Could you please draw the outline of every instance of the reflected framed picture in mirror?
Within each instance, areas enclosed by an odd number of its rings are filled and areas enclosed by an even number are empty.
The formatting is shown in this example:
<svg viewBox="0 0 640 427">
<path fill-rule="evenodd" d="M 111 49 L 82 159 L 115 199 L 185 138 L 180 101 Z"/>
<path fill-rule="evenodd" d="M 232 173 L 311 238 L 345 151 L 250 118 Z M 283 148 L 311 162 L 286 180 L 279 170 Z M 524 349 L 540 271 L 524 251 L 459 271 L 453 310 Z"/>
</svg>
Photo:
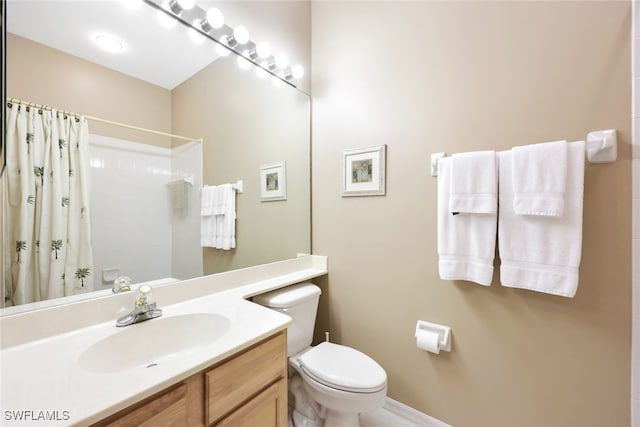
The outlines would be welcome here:
<svg viewBox="0 0 640 427">
<path fill-rule="evenodd" d="M 273 201 L 286 200 L 287 198 L 286 183 L 286 161 L 279 162 L 260 166 L 261 201 Z"/>
<path fill-rule="evenodd" d="M 385 195 L 386 191 L 385 185 L 386 145 L 379 145 L 379 146 L 351 149 L 343 151 L 343 157 L 342 196 L 362 196 Z"/>
</svg>

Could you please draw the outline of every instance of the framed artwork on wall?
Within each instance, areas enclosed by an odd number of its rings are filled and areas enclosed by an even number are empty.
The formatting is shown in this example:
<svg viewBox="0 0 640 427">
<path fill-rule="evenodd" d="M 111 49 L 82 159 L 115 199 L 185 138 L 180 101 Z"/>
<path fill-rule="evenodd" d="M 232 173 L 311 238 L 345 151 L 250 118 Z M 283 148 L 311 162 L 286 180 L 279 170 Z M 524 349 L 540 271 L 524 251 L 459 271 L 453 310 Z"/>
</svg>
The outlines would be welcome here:
<svg viewBox="0 0 640 427">
<path fill-rule="evenodd" d="M 355 196 L 364 196 L 385 195 L 386 190 L 385 186 L 386 162 L 386 144 L 377 146 L 355 149 L 351 149 L 343 151 L 342 179 L 342 197 Z"/>
<path fill-rule="evenodd" d="M 260 166 L 260 177 L 261 197 L 261 201 L 270 201 L 287 200 L 286 182 L 286 161 L 279 162 Z"/>
</svg>

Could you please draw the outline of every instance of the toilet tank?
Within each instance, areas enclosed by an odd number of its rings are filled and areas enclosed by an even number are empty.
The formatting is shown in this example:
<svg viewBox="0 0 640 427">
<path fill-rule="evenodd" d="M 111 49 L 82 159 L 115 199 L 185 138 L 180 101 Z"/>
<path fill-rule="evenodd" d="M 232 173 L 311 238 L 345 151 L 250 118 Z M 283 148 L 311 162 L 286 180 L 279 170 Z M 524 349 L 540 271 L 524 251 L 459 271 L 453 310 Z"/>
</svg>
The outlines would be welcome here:
<svg viewBox="0 0 640 427">
<path fill-rule="evenodd" d="M 287 330 L 287 346 L 288 356 L 298 353 L 311 345 L 313 337 L 318 304 L 321 291 L 319 287 L 312 283 L 307 282 L 290 286 L 272 291 L 267 293 L 254 296 L 253 301 L 259 304 L 281 312 L 291 317 L 292 321 Z"/>
</svg>

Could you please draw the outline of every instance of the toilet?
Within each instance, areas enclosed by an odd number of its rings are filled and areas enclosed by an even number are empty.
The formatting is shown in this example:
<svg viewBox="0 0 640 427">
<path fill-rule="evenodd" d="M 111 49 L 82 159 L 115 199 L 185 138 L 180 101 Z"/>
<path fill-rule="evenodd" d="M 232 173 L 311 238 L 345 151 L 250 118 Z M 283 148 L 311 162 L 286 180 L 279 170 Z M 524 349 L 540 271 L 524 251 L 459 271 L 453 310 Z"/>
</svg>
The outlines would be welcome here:
<svg viewBox="0 0 640 427">
<path fill-rule="evenodd" d="M 349 347 L 328 342 L 323 342 L 311 348 L 318 304 L 321 291 L 319 287 L 311 283 L 302 283 L 252 297 L 253 301 L 259 304 L 284 313 L 291 317 L 292 321 L 287 330 L 287 348 L 290 368 L 289 388 L 294 397 L 293 424 L 297 427 L 352 427 L 359 426 L 359 413 L 374 411 L 383 407 L 387 389 L 387 376 L 383 368 L 375 361 L 364 353 Z"/>
</svg>

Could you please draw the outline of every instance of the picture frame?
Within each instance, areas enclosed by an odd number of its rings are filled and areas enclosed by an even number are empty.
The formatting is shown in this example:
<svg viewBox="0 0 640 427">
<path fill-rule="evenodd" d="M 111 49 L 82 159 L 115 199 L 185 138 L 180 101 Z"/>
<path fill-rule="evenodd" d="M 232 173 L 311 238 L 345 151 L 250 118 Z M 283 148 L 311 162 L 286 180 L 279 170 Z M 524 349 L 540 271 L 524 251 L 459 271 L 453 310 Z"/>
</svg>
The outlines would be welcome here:
<svg viewBox="0 0 640 427">
<path fill-rule="evenodd" d="M 260 168 L 260 177 L 261 199 L 262 202 L 287 200 L 286 177 L 286 162 L 284 161 L 263 165 Z"/>
<path fill-rule="evenodd" d="M 386 145 L 375 146 L 355 149 L 343 150 L 342 175 L 342 197 L 361 196 L 377 196 L 386 194 Z"/>
</svg>

